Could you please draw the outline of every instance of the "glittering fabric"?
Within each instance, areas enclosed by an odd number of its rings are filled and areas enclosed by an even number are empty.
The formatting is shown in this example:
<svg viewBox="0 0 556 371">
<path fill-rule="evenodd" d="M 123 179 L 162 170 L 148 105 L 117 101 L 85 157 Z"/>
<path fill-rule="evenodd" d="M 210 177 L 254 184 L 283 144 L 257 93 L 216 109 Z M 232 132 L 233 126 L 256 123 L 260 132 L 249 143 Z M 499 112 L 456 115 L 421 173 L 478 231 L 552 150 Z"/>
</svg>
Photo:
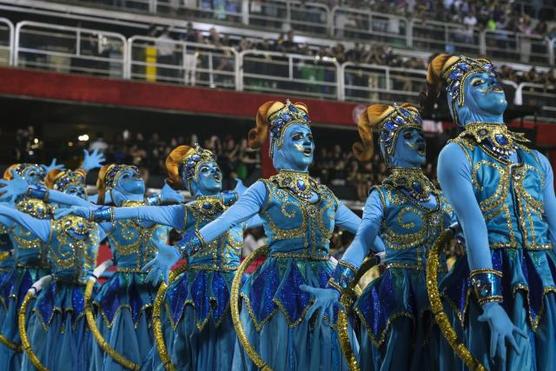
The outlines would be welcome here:
<svg viewBox="0 0 556 371">
<path fill-rule="evenodd" d="M 546 295 L 556 293 L 556 258 L 552 250 L 540 250 L 536 251 L 517 249 L 497 249 L 491 251 L 493 268 L 502 272 L 502 286 L 503 306 L 508 310 L 514 306 L 515 291 L 523 290 L 527 296 L 527 307 L 530 325 L 534 328 L 542 321 L 543 305 Z M 461 322 L 465 321 L 468 303 L 472 298 L 469 281 L 469 270 L 466 258 L 464 257 L 457 261 L 454 267 L 445 278 L 441 285 L 442 293 L 449 303 L 457 310 L 457 314 Z"/>
<path fill-rule="evenodd" d="M 191 294 L 196 311 L 195 312 L 197 321 L 199 322 L 199 319 L 206 319 L 208 314 L 210 305 L 209 300 L 209 296 L 205 294 L 207 294 L 207 271 L 200 271 L 195 278 L 191 286 Z"/>
<path fill-rule="evenodd" d="M 290 322 L 296 322 L 302 318 L 305 310 L 311 303 L 311 295 L 305 291 L 301 290 L 299 286 L 305 284 L 307 284 L 304 279 L 296 264 L 291 264 L 274 297 L 274 301 L 278 304 L 279 307 L 284 313 Z"/>
<path fill-rule="evenodd" d="M 166 293 L 166 301 L 169 308 L 169 314 L 173 323 L 177 323 L 181 318 L 186 301 L 189 295 L 188 278 L 188 274 L 182 274 L 179 278 L 170 285 Z"/>
<path fill-rule="evenodd" d="M 276 305 L 273 301 L 274 295 L 278 287 L 279 282 L 278 269 L 275 262 L 271 261 L 267 264 L 263 264 L 265 265 L 253 278 L 251 285 L 251 289 L 248 293 L 249 303 L 247 303 L 251 308 L 251 312 L 255 316 L 254 320 L 256 324 L 262 323 L 268 319 L 276 309 Z"/>
<path fill-rule="evenodd" d="M 213 317 L 216 322 L 219 322 L 228 307 L 230 297 L 230 293 L 227 286 L 224 278 L 219 272 L 215 272 L 212 278 L 212 296 L 216 298 L 216 301 L 212 303 L 213 307 Z"/>
<path fill-rule="evenodd" d="M 9 298 L 10 293 L 13 291 L 15 280 L 16 270 L 11 270 L 6 272 L 5 272 L 0 275 L 0 300 L 3 305 L 6 306 Z"/>
<path fill-rule="evenodd" d="M 58 313 L 64 317 L 70 316 L 73 323 L 84 314 L 84 292 L 85 286 L 80 284 L 54 281 L 46 288 L 39 293 L 35 306 L 35 312 L 45 328 L 49 327 L 55 314 Z"/>
</svg>

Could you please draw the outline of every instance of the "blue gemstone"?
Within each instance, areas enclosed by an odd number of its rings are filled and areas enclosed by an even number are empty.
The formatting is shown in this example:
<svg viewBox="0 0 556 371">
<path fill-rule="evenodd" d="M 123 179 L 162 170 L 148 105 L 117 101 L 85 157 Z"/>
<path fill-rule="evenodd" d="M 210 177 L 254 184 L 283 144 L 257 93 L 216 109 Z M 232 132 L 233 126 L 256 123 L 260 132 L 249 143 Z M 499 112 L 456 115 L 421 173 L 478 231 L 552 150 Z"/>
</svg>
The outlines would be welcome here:
<svg viewBox="0 0 556 371">
<path fill-rule="evenodd" d="M 212 204 L 207 202 L 203 204 L 203 208 L 208 210 L 209 209 L 213 208 L 212 207 Z"/>
<path fill-rule="evenodd" d="M 423 189 L 420 183 L 416 182 L 413 182 L 412 185 L 413 190 L 419 193 L 422 192 Z"/>
<path fill-rule="evenodd" d="M 453 70 L 450 74 L 449 77 L 451 80 L 455 80 L 461 77 L 463 74 L 460 70 L 456 69 L 457 70 Z"/>
<path fill-rule="evenodd" d="M 287 113 L 285 113 L 281 116 L 282 120 L 283 120 L 287 122 L 287 121 L 291 120 L 291 115 Z"/>
<path fill-rule="evenodd" d="M 297 110 L 297 108 L 293 105 L 289 105 L 288 107 L 289 111 L 294 112 L 298 111 Z"/>
<path fill-rule="evenodd" d="M 389 120 L 390 121 L 388 121 L 384 124 L 384 128 L 389 131 L 394 130 L 396 126 L 393 122 Z"/>
<path fill-rule="evenodd" d="M 495 137 L 497 143 L 501 145 L 507 145 L 509 142 L 507 137 L 501 134 L 497 134 Z"/>
<path fill-rule="evenodd" d="M 302 191 L 304 191 L 306 189 L 306 185 L 303 180 L 298 180 L 297 183 L 298 188 Z"/>
<path fill-rule="evenodd" d="M 192 158 L 194 161 L 198 161 L 200 158 L 200 156 L 196 154 L 192 156 Z"/>
<path fill-rule="evenodd" d="M 395 123 L 399 125 L 403 125 L 405 122 L 403 118 L 399 116 L 396 116 L 394 119 Z"/>
<path fill-rule="evenodd" d="M 457 66 L 457 68 L 464 72 L 467 72 L 470 68 L 470 66 L 465 63 L 459 63 Z"/>
</svg>

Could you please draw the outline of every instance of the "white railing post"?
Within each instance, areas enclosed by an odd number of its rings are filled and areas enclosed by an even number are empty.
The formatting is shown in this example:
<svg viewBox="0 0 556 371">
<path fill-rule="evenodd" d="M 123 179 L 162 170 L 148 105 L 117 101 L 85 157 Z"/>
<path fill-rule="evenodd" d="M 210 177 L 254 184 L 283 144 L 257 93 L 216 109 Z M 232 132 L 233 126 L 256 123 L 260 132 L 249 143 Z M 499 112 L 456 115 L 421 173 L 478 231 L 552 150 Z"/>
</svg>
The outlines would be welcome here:
<svg viewBox="0 0 556 371">
<path fill-rule="evenodd" d="M 337 79 L 337 99 L 340 101 L 345 101 L 346 96 L 345 87 L 345 63 L 341 65 L 336 62 L 335 63 L 336 67 Z"/>
<path fill-rule="evenodd" d="M 516 89 L 514 101 L 515 106 L 516 105 L 523 105 L 523 91 L 524 83 L 520 83 Z"/>
<path fill-rule="evenodd" d="M 412 48 L 413 46 L 413 29 L 414 21 L 412 18 L 410 19 L 405 18 L 406 26 L 406 45 L 408 48 Z"/>
<path fill-rule="evenodd" d="M 548 39 L 547 41 L 548 57 L 548 61 L 549 65 L 554 66 L 556 61 L 555 60 L 555 54 L 556 42 L 556 38 L 554 39 Z"/>
<path fill-rule="evenodd" d="M 327 27 L 327 34 L 332 37 L 334 37 L 335 27 L 335 15 L 338 7 L 336 6 L 335 6 L 328 12 Z"/>
<path fill-rule="evenodd" d="M 149 12 L 151 13 L 155 13 L 157 12 L 157 8 L 158 4 L 157 5 L 157 0 L 149 0 Z"/>
<path fill-rule="evenodd" d="M 487 30 L 482 30 L 484 31 L 479 32 L 479 54 L 482 55 L 486 55 L 487 53 L 487 44 L 486 42 Z"/>
<path fill-rule="evenodd" d="M 244 53 L 243 51 L 238 53 L 238 52 L 234 50 L 234 60 L 235 66 L 234 64 L 235 86 L 235 90 L 238 91 L 243 91 L 243 57 Z"/>
<path fill-rule="evenodd" d="M 18 66 L 19 62 L 19 52 L 20 34 L 22 26 L 25 24 L 24 21 L 23 22 L 19 22 L 16 26 L 14 38 L 13 55 L 13 66 Z"/>
<path fill-rule="evenodd" d="M 247 25 L 249 24 L 249 18 L 250 4 L 250 0 L 242 0 L 241 7 L 241 16 L 242 14 L 241 21 L 242 19 L 242 24 Z"/>
</svg>

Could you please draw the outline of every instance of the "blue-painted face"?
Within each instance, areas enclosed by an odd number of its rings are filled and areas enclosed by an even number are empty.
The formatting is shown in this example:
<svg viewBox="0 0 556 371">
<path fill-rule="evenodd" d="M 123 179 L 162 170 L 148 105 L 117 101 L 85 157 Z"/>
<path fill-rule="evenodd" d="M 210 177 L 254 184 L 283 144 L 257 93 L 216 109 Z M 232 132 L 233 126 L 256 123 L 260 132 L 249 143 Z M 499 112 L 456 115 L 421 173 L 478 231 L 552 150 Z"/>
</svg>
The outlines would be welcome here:
<svg viewBox="0 0 556 371">
<path fill-rule="evenodd" d="M 209 162 L 204 162 L 199 165 L 194 178 L 190 182 L 190 190 L 193 195 L 214 195 L 222 190 L 222 173 L 218 165 L 215 161 L 207 161 Z"/>
<path fill-rule="evenodd" d="M 307 171 L 309 166 L 312 164 L 314 155 L 315 145 L 310 127 L 304 124 L 292 124 L 282 133 L 283 137 L 282 145 L 280 148 L 274 147 L 273 164 L 276 169 L 286 169 L 300 171 Z"/>
<path fill-rule="evenodd" d="M 83 199 L 87 199 L 86 191 L 84 186 L 72 184 L 67 186 L 65 190 L 63 192 L 70 195 L 76 196 Z"/>
<path fill-rule="evenodd" d="M 28 184 L 33 185 L 38 185 L 42 184 L 45 176 L 45 174 L 44 170 L 37 165 L 31 165 L 25 167 L 22 172 L 22 177 L 26 180 Z"/>
<path fill-rule="evenodd" d="M 145 191 L 145 184 L 139 173 L 135 169 L 131 168 L 124 168 L 118 176 L 118 180 L 114 188 L 116 190 L 120 192 L 125 195 L 144 195 Z"/>
<path fill-rule="evenodd" d="M 476 122 L 503 123 L 503 114 L 507 107 L 507 103 L 505 94 L 497 79 L 493 74 L 486 72 L 474 72 L 465 79 L 463 91 L 464 93 L 464 103 L 463 107 L 456 107 L 457 111 L 459 122 L 464 125 L 468 123 Z"/>
<path fill-rule="evenodd" d="M 411 168 L 420 167 L 426 162 L 426 143 L 423 136 L 422 131 L 416 128 L 407 128 L 401 130 L 397 137 L 393 155 L 389 162 L 395 167 Z"/>
</svg>

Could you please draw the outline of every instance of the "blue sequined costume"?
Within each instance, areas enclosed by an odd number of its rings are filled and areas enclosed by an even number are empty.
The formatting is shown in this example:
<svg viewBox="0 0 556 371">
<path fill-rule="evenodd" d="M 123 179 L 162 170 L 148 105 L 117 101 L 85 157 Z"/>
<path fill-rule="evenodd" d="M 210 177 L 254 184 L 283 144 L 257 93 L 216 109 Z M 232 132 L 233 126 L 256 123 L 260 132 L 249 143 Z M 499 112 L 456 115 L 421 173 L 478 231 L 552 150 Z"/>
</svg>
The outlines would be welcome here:
<svg viewBox="0 0 556 371">
<path fill-rule="evenodd" d="M 116 271 L 102 286 L 93 300 L 94 305 L 97 310 L 96 324 L 102 336 L 114 350 L 136 364 L 142 366 L 146 365 L 149 360 L 149 352 L 153 349 L 154 341 L 151 326 L 151 308 L 158 286 L 146 281 L 146 272 L 142 271 L 144 264 L 154 257 L 156 250 L 155 241 L 167 242 L 169 228 L 148 222 L 134 219 L 118 220 L 109 225 L 106 229 Z M 125 369 L 112 358 L 110 354 L 103 352 L 95 340 L 93 347 L 94 355 L 90 370 L 110 370 Z M 123 207 L 133 207 L 144 205 L 144 202 L 124 201 Z"/>
<path fill-rule="evenodd" d="M 26 228 L 18 224 L 14 224 L 10 221 L 7 230 L 14 251 L 15 269 L 6 275 L 0 287 L 6 308 L 5 317 L 0 330 L 0 336 L 9 343 L 9 347 L 4 344 L 0 345 L 0 369 L 20 369 L 22 354 L 18 326 L 18 314 L 23 298 L 33 283 L 50 272 L 46 255 L 47 245 Z M 41 200 L 30 199 L 25 197 L 16 203 L 16 209 L 37 218 L 46 219 L 51 218 L 51 208 Z"/>
<path fill-rule="evenodd" d="M 487 59 L 474 59 L 463 57 L 449 57 L 443 64 L 441 76 L 446 85 L 448 101 L 452 115 L 463 131 L 441 151 L 438 162 L 438 176 L 443 192 L 453 206 L 464 233 L 468 257 L 458 261 L 441 286 L 445 300 L 451 304 L 465 332 L 465 343 L 475 358 L 488 369 L 527 370 L 553 370 L 556 364 L 556 355 L 552 350 L 556 344 L 556 257 L 554 253 L 554 233 L 556 229 L 556 199 L 554 193 L 552 168 L 545 156 L 526 147 L 527 141 L 522 134 L 510 132 L 502 119 L 507 104 L 503 91 L 499 88 L 493 65 Z M 506 327 L 515 326 L 524 336 L 515 336 L 516 330 L 512 330 L 519 352 L 506 340 L 506 349 L 498 347 L 497 357 L 491 358 L 492 347 L 491 334 L 499 335 L 492 323 L 504 321 Z M 480 321 L 479 316 L 487 317 L 487 321 Z M 501 348 L 505 358 L 498 356 Z M 456 369 L 456 365 L 451 364 L 448 369 Z"/>
</svg>

